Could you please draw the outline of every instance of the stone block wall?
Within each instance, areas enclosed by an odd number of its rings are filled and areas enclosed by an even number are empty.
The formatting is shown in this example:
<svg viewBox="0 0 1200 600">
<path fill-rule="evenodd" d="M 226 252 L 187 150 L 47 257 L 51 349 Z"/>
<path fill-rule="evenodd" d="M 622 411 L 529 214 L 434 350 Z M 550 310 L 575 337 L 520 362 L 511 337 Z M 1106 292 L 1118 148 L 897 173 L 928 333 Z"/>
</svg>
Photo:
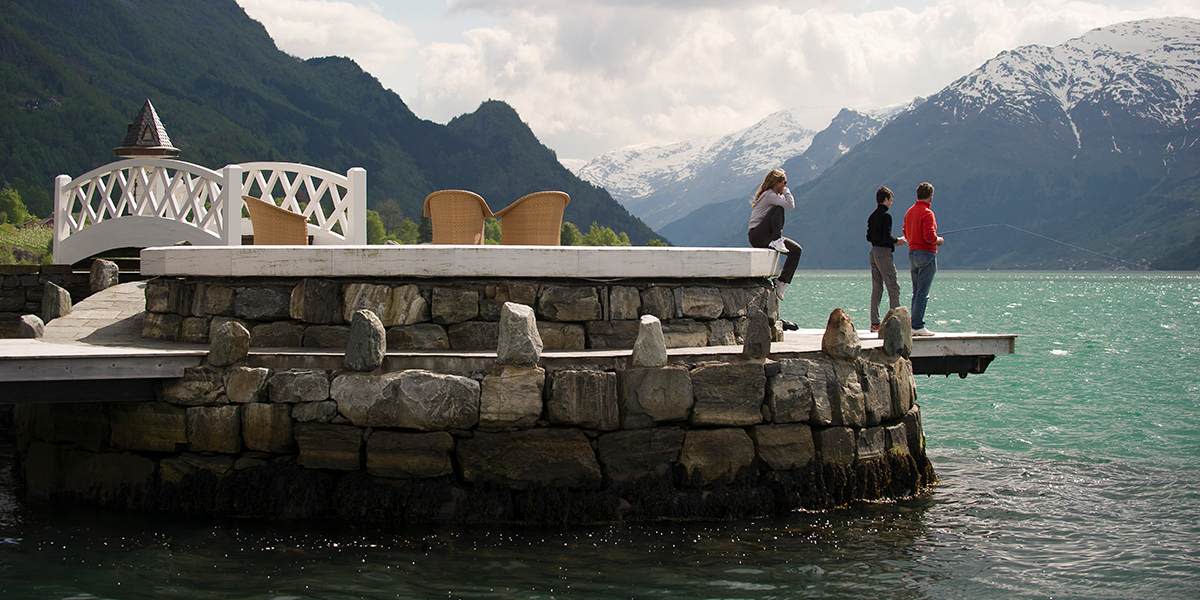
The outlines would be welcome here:
<svg viewBox="0 0 1200 600">
<path fill-rule="evenodd" d="M 0 339 L 16 335 L 17 321 L 21 315 L 28 314 L 41 315 L 44 283 L 49 282 L 55 283 L 69 292 L 74 303 L 90 296 L 89 275 L 86 271 L 77 273 L 68 265 L 0 265 Z"/>
<path fill-rule="evenodd" d="M 89 503 L 125 509 L 280 518 L 314 517 L 395 523 L 444 522 L 580 523 L 619 520 L 687 519 L 709 520 L 782 514 L 798 508 L 827 508 L 856 501 L 911 496 L 932 482 L 910 362 L 873 351 L 853 360 L 839 360 L 817 353 L 760 361 L 677 363 L 658 368 L 622 368 L 611 362 L 543 358 L 536 367 L 490 366 L 472 372 L 442 373 L 419 369 L 368 373 L 306 368 L 272 368 L 243 363 L 224 368 L 200 365 L 142 402 L 18 406 L 18 470 L 30 500 Z"/>
<path fill-rule="evenodd" d="M 400 279 L 352 280 L 333 279 L 159 278 L 149 282 L 146 289 L 146 314 L 143 337 L 206 344 L 211 326 L 233 319 L 248 327 L 255 347 L 345 347 L 349 318 L 357 309 L 371 309 L 387 328 L 388 349 L 494 351 L 500 308 L 507 301 L 529 305 L 536 309 L 539 332 L 548 350 L 629 349 L 636 337 L 639 316 L 650 314 L 661 319 L 668 347 L 731 345 L 741 343 L 747 308 L 758 297 L 765 301 L 768 315 L 777 319 L 778 307 L 767 279 L 692 281 L 627 281 L 616 283 L 596 283 L 577 280 L 463 280 Z"/>
</svg>

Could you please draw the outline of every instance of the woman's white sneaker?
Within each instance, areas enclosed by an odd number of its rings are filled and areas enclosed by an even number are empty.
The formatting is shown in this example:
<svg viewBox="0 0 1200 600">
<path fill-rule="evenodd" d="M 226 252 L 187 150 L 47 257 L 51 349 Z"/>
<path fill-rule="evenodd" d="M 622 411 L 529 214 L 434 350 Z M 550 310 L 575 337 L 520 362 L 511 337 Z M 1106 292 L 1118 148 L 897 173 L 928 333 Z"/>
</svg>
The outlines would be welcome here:
<svg viewBox="0 0 1200 600">
<path fill-rule="evenodd" d="M 784 238 L 781 237 L 769 243 L 770 248 L 771 248 L 782 254 L 788 254 L 788 250 L 784 242 Z"/>
<path fill-rule="evenodd" d="M 927 328 L 921 328 L 913 331 L 912 334 L 913 336 L 926 337 L 935 335 L 936 334 Z"/>
</svg>

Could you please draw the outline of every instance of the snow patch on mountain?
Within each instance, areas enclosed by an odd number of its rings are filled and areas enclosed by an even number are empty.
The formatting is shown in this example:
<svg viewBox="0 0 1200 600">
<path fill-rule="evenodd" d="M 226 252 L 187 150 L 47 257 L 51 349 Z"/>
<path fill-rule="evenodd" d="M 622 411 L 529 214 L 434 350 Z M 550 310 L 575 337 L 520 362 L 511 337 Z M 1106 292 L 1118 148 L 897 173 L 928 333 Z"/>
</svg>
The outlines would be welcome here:
<svg viewBox="0 0 1200 600">
<path fill-rule="evenodd" d="M 774 113 L 748 128 L 719 137 L 657 145 L 643 144 L 610 151 L 590 161 L 576 171 L 578 176 L 608 190 L 614 197 L 623 203 L 645 197 L 664 187 L 686 181 L 706 172 L 724 170 L 732 177 L 744 177 L 780 164 L 789 158 L 804 153 L 816 132 L 805 127 L 795 113 L 786 110 Z"/>
<path fill-rule="evenodd" d="M 971 73 L 955 81 L 934 100 L 938 105 L 952 109 L 960 120 L 1000 103 L 1015 108 L 1028 108 L 1049 98 L 1057 102 L 1078 137 L 1071 113 L 1080 104 L 1116 103 L 1132 113 L 1172 126 L 1187 123 L 1189 105 L 1195 102 L 1200 91 L 1200 20 L 1187 18 L 1169 18 L 1127 22 L 1093 30 L 1057 46 L 1030 45 L 1001 53 Z"/>
</svg>

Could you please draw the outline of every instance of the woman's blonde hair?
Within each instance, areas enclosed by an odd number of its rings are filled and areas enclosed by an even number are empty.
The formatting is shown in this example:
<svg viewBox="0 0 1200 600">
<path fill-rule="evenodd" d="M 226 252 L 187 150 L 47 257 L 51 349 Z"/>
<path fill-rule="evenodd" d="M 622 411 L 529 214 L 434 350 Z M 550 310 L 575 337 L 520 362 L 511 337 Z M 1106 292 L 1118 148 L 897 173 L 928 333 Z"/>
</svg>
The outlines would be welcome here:
<svg viewBox="0 0 1200 600">
<path fill-rule="evenodd" d="M 774 168 L 765 177 L 762 183 L 758 188 L 751 201 L 751 207 L 756 206 L 761 196 L 766 190 L 770 189 L 781 181 L 786 181 L 786 174 L 784 170 L 780 168 Z"/>
</svg>

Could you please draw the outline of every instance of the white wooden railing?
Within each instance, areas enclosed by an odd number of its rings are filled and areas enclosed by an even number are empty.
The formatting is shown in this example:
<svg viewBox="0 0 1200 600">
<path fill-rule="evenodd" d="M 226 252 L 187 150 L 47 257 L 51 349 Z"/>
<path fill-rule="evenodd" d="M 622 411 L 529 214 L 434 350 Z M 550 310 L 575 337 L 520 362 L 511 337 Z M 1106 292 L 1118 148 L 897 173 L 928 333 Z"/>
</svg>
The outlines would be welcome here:
<svg viewBox="0 0 1200 600">
<path fill-rule="evenodd" d="M 186 241 L 196 245 L 240 245 L 243 233 L 252 233 L 252 225 L 243 219 L 242 194 L 273 200 L 281 207 L 309 218 L 308 230 L 314 244 L 366 244 L 366 170 L 353 167 L 345 176 L 303 164 L 262 162 L 228 165 L 219 172 L 183 161 L 152 158 L 137 158 L 114 162 L 74 178 L 61 174 L 54 182 L 54 263 L 71 264 L 113 248 L 146 247 Z"/>
</svg>

